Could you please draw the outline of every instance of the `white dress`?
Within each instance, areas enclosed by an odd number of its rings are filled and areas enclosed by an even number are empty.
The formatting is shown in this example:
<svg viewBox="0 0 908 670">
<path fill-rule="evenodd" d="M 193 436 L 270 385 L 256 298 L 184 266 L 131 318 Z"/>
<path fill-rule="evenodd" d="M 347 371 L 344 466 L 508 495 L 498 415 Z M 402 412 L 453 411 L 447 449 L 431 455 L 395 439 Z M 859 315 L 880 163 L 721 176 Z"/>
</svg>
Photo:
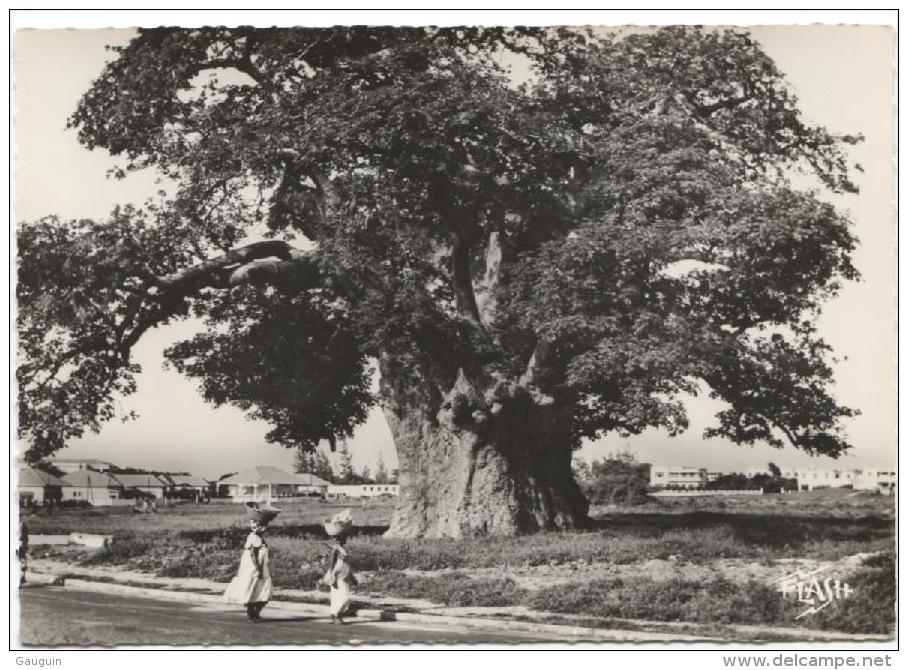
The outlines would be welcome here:
<svg viewBox="0 0 908 670">
<path fill-rule="evenodd" d="M 229 584 L 223 596 L 224 601 L 231 603 L 244 604 L 269 601 L 272 594 L 272 581 L 270 573 L 270 563 L 268 547 L 263 538 L 253 531 L 246 540 L 237 575 Z M 254 549 L 258 549 L 258 559 L 262 567 L 262 575 L 260 579 L 252 555 Z"/>
<path fill-rule="evenodd" d="M 331 587 L 330 598 L 330 611 L 333 616 L 338 616 L 344 613 L 348 606 L 351 595 L 351 587 L 355 581 L 346 550 L 340 546 L 335 546 L 331 565 L 326 576 L 326 580 Z"/>
</svg>

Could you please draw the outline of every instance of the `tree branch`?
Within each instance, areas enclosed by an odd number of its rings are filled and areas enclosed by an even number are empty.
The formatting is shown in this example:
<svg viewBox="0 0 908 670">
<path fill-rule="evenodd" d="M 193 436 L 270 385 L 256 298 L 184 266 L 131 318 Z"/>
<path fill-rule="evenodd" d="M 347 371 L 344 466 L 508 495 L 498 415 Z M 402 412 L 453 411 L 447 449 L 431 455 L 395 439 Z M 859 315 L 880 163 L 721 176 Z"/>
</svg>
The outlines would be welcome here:
<svg viewBox="0 0 908 670">
<path fill-rule="evenodd" d="M 289 279 L 291 275 L 299 275 L 300 279 L 313 281 L 317 274 L 313 253 L 301 251 L 281 240 L 270 240 L 255 243 L 230 251 L 223 255 L 197 264 L 183 270 L 158 277 L 154 285 L 169 293 L 180 292 L 187 293 L 205 287 L 223 288 L 249 281 L 267 283 L 269 278 L 277 280 Z M 257 263 L 254 267 L 242 267 L 251 263 L 270 258 L 277 258 L 280 262 Z"/>
<path fill-rule="evenodd" d="M 270 285 L 297 290 L 303 290 L 317 286 L 321 280 L 315 253 L 302 251 L 281 240 L 270 240 L 250 244 L 177 272 L 158 277 L 153 281 L 147 293 L 150 304 L 137 304 L 131 315 L 136 321 L 131 330 L 123 335 L 119 342 L 120 353 L 124 360 L 131 348 L 147 330 L 186 309 L 186 298 L 203 288 L 226 288 L 246 283 L 261 285 Z"/>
</svg>

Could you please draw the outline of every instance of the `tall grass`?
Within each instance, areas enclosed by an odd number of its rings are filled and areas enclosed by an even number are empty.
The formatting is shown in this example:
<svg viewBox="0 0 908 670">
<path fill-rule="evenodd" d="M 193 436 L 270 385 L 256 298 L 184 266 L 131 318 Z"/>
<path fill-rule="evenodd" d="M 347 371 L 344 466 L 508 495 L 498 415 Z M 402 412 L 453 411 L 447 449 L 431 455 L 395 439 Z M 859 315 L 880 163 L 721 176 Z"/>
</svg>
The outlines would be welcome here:
<svg viewBox="0 0 908 670">
<path fill-rule="evenodd" d="M 895 583 L 894 562 L 891 555 L 883 560 L 883 566 L 867 565 L 847 579 L 854 592 L 851 597 L 835 601 L 815 614 L 797 619 L 806 606 L 764 584 L 751 581 L 743 584 L 736 584 L 721 578 L 707 581 L 693 581 L 678 579 L 656 582 L 645 578 L 596 580 L 551 587 L 528 593 L 521 603 L 533 608 L 554 612 L 580 613 L 597 616 L 651 620 L 727 624 L 757 624 L 828 629 L 857 633 L 887 634 L 892 632 L 895 624 Z"/>
<path fill-rule="evenodd" d="M 798 512 L 761 514 L 744 510 L 641 511 L 608 514 L 598 521 L 598 528 L 582 532 L 548 532 L 509 538 L 474 537 L 461 540 L 407 540 L 382 537 L 390 506 L 386 503 L 354 513 L 360 525 L 348 545 L 356 571 L 373 573 L 367 587 L 370 592 L 425 599 L 449 605 L 525 605 L 536 609 L 609 617 L 714 623 L 761 623 L 777 625 L 802 625 L 857 632 L 888 632 L 894 620 L 895 577 L 891 553 L 894 547 L 894 524 L 887 514 L 808 515 Z M 86 564 L 109 565 L 173 577 L 200 577 L 226 583 L 235 573 L 248 528 L 237 506 L 213 505 L 166 509 L 156 515 L 135 516 L 108 510 L 60 514 L 32 523 L 32 532 L 107 532 L 115 536 L 113 545 L 82 557 Z M 740 584 L 721 579 L 696 582 L 679 579 L 658 581 L 645 578 L 588 580 L 531 590 L 519 588 L 511 578 L 474 578 L 463 572 L 472 568 L 510 568 L 554 564 L 600 563 L 627 564 L 672 557 L 703 564 L 719 558 L 762 560 L 789 558 L 833 560 L 858 552 L 890 551 L 890 555 L 867 565 L 849 580 L 855 595 L 796 623 L 799 606 L 757 581 Z M 286 509 L 268 531 L 276 587 L 311 589 L 324 570 L 325 536 L 319 521 L 341 506 L 308 503 Z M 403 574 L 403 570 L 442 571 L 435 575 Z"/>
<path fill-rule="evenodd" d="M 693 515 L 689 518 L 675 516 L 673 526 L 661 525 L 658 520 L 642 519 L 635 523 L 623 521 L 597 531 L 562 533 L 553 532 L 507 538 L 486 538 L 415 540 L 385 538 L 375 532 L 381 528 L 368 528 L 350 539 L 349 548 L 359 571 L 458 569 L 596 563 L 629 564 L 646 560 L 675 558 L 701 564 L 720 558 L 743 558 L 762 561 L 780 558 L 812 558 L 831 561 L 854 553 L 887 550 L 893 547 L 893 528 L 891 522 L 871 518 L 833 523 L 814 523 L 792 518 L 772 527 L 763 518 Z M 236 564 L 248 530 L 240 525 L 208 529 L 130 531 L 117 535 L 111 547 L 89 558 L 91 564 L 123 565 L 132 569 L 160 572 L 166 566 L 167 574 L 213 578 L 225 576 L 223 566 Z M 310 525 L 285 525 L 272 528 L 267 535 L 276 566 L 275 579 L 279 586 L 301 587 L 298 573 L 316 568 L 327 551 L 323 529 Z"/>
</svg>

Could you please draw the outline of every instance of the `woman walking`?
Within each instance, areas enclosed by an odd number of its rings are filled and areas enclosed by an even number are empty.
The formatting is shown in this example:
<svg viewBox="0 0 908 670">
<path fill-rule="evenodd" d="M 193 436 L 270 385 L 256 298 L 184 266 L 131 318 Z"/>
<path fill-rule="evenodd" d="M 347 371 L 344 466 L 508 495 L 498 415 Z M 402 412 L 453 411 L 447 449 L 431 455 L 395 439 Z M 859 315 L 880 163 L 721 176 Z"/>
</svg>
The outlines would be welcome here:
<svg viewBox="0 0 908 670">
<path fill-rule="evenodd" d="M 352 521 L 348 510 L 337 515 L 325 523 L 326 532 L 334 538 L 327 571 L 324 580 L 330 586 L 330 608 L 332 623 L 343 624 L 343 616 L 348 611 L 352 588 L 358 584 L 353 572 L 346 546 L 346 537 L 352 527 Z"/>
<path fill-rule="evenodd" d="M 264 538 L 268 523 L 279 513 L 278 509 L 261 507 L 256 503 L 246 503 L 247 514 L 250 518 L 251 531 L 246 539 L 237 576 L 229 584 L 222 598 L 227 602 L 245 605 L 248 619 L 256 623 L 261 620 L 260 613 L 272 596 L 272 582 L 270 570 L 270 559 L 268 546 Z"/>
</svg>

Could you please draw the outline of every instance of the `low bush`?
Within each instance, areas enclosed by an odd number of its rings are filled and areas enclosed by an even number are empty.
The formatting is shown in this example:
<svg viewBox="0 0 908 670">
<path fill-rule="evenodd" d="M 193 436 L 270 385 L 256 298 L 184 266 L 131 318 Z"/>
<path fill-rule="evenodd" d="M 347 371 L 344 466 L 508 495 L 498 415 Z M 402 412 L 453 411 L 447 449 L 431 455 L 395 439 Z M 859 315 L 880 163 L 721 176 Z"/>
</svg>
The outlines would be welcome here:
<svg viewBox="0 0 908 670">
<path fill-rule="evenodd" d="M 716 579 L 703 582 L 676 579 L 657 582 L 643 578 L 598 580 L 557 586 L 529 593 L 522 603 L 532 608 L 553 612 L 593 615 L 598 617 L 722 624 L 761 624 L 765 625 L 816 628 L 868 634 L 892 633 L 895 621 L 895 572 L 873 567 L 847 579 L 854 592 L 850 598 L 835 601 L 815 614 L 797 619 L 807 606 L 783 595 L 776 589 L 761 583 L 751 582 L 736 584 L 724 579 Z"/>
<path fill-rule="evenodd" d="M 819 511 L 835 504 L 842 514 L 779 511 L 778 501 L 772 511 L 757 513 L 751 509 L 768 501 L 728 502 L 728 509 L 674 508 L 670 513 L 655 507 L 609 514 L 599 519 L 595 528 L 577 532 L 548 532 L 509 538 L 472 537 L 459 540 L 430 539 L 412 540 L 383 537 L 379 517 L 390 507 L 363 510 L 361 525 L 347 545 L 356 571 L 373 573 L 368 590 L 401 597 L 422 598 L 449 605 L 526 605 L 534 608 L 596 616 L 716 623 L 759 623 L 821 627 L 854 632 L 887 632 L 894 618 L 893 520 L 883 513 L 867 513 L 885 501 L 881 497 L 829 495 L 813 502 Z M 137 516 L 122 508 L 66 510 L 52 517 L 29 516 L 32 533 L 97 532 L 114 535 L 113 545 L 86 556 L 87 550 L 68 556 L 92 565 L 106 565 L 172 577 L 198 577 L 226 583 L 235 575 L 249 526 L 238 506 L 189 505 L 165 507 L 158 514 Z M 723 580 L 658 582 L 644 578 L 585 581 L 533 591 L 521 589 L 510 578 L 470 578 L 465 571 L 474 568 L 502 568 L 505 576 L 512 567 L 598 563 L 631 564 L 653 559 L 670 559 L 703 564 L 726 557 L 768 562 L 783 558 L 833 560 L 862 552 L 889 551 L 868 561 L 849 581 L 854 595 L 795 622 L 802 606 L 761 583 L 736 584 Z M 319 519 L 332 513 L 333 507 L 319 502 L 288 506 L 266 535 L 272 554 L 272 572 L 276 588 L 312 589 L 325 568 L 324 557 L 329 551 Z M 797 495 L 785 495 L 779 501 L 796 503 Z M 431 576 L 403 572 L 410 571 L 439 571 Z"/>
<path fill-rule="evenodd" d="M 412 575 L 394 571 L 377 574 L 362 590 L 400 597 L 422 599 L 453 606 L 466 607 L 474 606 L 481 607 L 507 606 L 520 604 L 526 597 L 527 592 L 517 586 L 515 582 L 508 578 L 472 578 L 460 572 L 446 572 L 431 576 Z"/>
<path fill-rule="evenodd" d="M 853 591 L 848 598 L 835 601 L 812 617 L 812 625 L 826 629 L 831 629 L 854 633 L 890 633 L 894 630 L 896 606 L 896 579 L 894 554 L 888 553 L 873 557 L 864 563 L 864 567 L 846 580 Z"/>
<path fill-rule="evenodd" d="M 86 500 L 82 500 L 66 499 L 68 500 L 63 500 L 58 503 L 58 508 L 67 509 L 88 509 L 92 507 L 91 503 Z"/>
</svg>

